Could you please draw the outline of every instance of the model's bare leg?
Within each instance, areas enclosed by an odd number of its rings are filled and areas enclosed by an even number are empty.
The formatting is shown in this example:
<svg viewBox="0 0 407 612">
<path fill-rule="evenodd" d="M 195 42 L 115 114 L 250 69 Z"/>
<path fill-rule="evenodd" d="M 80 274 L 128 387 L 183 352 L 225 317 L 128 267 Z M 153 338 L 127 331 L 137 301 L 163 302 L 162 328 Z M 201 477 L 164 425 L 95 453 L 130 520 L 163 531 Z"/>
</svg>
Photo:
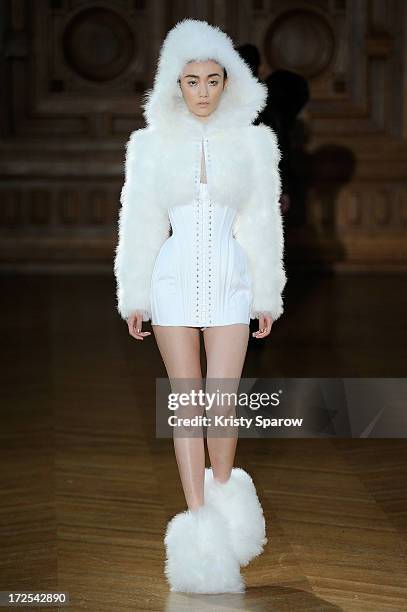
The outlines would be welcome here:
<svg viewBox="0 0 407 612">
<path fill-rule="evenodd" d="M 250 330 L 249 325 L 243 324 L 233 324 L 233 325 L 209 327 L 203 331 L 207 361 L 207 371 L 206 376 L 207 380 L 206 393 L 213 393 L 217 390 L 232 393 L 237 392 L 246 355 Z M 217 428 L 212 436 L 208 428 L 207 445 L 214 477 L 221 482 L 225 482 L 229 479 L 233 466 L 238 436 L 238 428 L 227 428 L 227 437 L 219 437 L 219 429 Z M 229 407 L 225 405 L 217 407 L 215 406 L 208 411 L 208 416 L 217 412 L 226 416 L 236 416 L 235 405 Z M 236 379 L 222 381 L 217 379 Z"/>
<path fill-rule="evenodd" d="M 172 393 L 188 393 L 193 389 L 197 390 L 202 389 L 202 378 L 200 358 L 200 328 L 152 325 L 154 334 L 170 380 Z M 190 430 L 174 428 L 174 447 L 181 480 L 186 501 L 189 509 L 193 510 L 199 508 L 204 502 L 204 489 L 205 455 L 202 428 L 194 428 Z M 204 411 L 203 407 L 184 406 L 176 411 L 176 416 L 191 417 Z M 185 382 L 176 379 L 186 379 Z"/>
</svg>

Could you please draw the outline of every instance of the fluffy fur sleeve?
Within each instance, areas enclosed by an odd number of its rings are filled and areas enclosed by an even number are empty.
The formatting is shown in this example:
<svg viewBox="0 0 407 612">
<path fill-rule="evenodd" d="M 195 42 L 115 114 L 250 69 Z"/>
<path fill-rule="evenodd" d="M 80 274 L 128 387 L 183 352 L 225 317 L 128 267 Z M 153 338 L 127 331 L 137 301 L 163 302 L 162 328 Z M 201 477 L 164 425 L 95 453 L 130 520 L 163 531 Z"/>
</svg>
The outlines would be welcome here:
<svg viewBox="0 0 407 612">
<path fill-rule="evenodd" d="M 157 161 L 148 151 L 148 135 L 145 128 L 132 132 L 126 145 L 125 164 L 125 178 L 120 197 L 121 205 L 119 215 L 118 241 L 115 254 L 114 267 L 117 289 L 117 308 L 121 317 L 125 320 L 136 310 L 141 311 L 145 322 L 151 319 L 151 307 L 150 294 L 151 278 L 156 257 L 160 248 L 169 235 L 170 225 L 167 209 L 158 206 L 154 196 L 155 192 L 154 187 L 151 183 L 153 175 L 152 167 Z"/>
<path fill-rule="evenodd" d="M 238 241 L 245 250 L 249 260 L 252 278 L 253 302 L 250 316 L 252 319 L 259 318 L 260 313 L 269 313 L 275 321 L 283 312 L 283 303 L 282 294 L 286 281 L 283 258 L 284 252 L 284 236 L 282 214 L 280 208 L 279 200 L 281 193 L 281 180 L 279 170 L 279 163 L 281 156 L 276 135 L 270 127 L 262 124 L 250 128 L 250 144 L 253 157 L 254 179 L 254 188 L 248 205 L 244 210 L 239 212 L 235 224 L 234 233 Z"/>
</svg>

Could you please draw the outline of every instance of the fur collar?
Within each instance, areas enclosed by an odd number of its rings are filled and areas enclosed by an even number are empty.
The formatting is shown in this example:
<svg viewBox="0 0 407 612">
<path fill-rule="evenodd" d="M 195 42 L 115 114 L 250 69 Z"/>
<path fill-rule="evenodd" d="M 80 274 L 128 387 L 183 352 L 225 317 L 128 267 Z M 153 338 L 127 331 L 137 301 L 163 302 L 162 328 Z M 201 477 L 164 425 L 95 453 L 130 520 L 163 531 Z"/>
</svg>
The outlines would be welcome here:
<svg viewBox="0 0 407 612">
<path fill-rule="evenodd" d="M 256 78 L 249 67 L 234 48 L 231 38 L 216 26 L 209 25 L 206 21 L 185 18 L 170 30 L 165 39 L 161 48 L 153 88 L 144 93 L 142 105 L 143 112 L 148 128 L 163 130 L 175 130 L 179 133 L 196 134 L 208 134 L 225 128 L 250 126 L 265 106 L 267 98 L 267 87 Z M 228 85 L 222 94 L 218 107 L 210 116 L 208 121 L 203 122 L 188 109 L 177 81 L 186 63 L 192 60 L 203 61 L 213 59 L 226 68 L 228 75 Z"/>
</svg>

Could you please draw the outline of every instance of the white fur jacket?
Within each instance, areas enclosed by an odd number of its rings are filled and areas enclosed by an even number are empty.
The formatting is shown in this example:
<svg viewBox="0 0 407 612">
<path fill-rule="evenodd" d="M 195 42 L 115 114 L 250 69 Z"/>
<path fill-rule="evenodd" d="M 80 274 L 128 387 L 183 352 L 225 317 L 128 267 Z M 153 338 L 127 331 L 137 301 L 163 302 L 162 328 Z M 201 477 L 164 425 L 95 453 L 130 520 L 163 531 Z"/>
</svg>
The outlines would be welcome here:
<svg viewBox="0 0 407 612">
<path fill-rule="evenodd" d="M 283 259 L 284 243 L 282 218 L 279 203 L 281 188 L 279 169 L 280 152 L 275 133 L 266 125 L 252 125 L 253 121 L 266 104 L 267 87 L 254 77 L 250 69 L 236 51 L 230 38 L 221 30 L 202 21 L 184 19 L 169 32 L 162 47 L 153 89 L 148 91 L 143 106 L 147 127 L 133 131 L 126 145 L 125 179 L 120 198 L 119 235 L 114 264 L 117 287 L 117 308 L 123 320 L 137 310 L 142 312 L 144 321 L 151 319 L 150 290 L 152 272 L 158 252 L 170 233 L 169 208 L 186 205 L 198 197 L 203 142 L 205 154 L 207 185 L 210 196 L 215 205 L 233 207 L 237 212 L 232 233 L 247 253 L 251 270 L 253 297 L 250 318 L 258 318 L 261 313 L 269 313 L 275 321 L 283 312 L 282 292 L 286 283 Z M 227 69 L 228 86 L 222 93 L 219 105 L 205 123 L 187 109 L 176 79 L 189 60 L 213 59 Z"/>
</svg>

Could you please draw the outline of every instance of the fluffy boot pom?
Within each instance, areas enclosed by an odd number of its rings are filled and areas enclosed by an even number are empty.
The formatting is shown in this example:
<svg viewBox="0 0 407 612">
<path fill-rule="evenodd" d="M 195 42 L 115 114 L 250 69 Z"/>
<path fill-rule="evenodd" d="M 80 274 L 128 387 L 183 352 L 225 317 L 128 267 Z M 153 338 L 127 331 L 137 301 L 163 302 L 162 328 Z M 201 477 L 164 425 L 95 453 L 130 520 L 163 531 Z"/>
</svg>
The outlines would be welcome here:
<svg viewBox="0 0 407 612">
<path fill-rule="evenodd" d="M 217 509 L 224 517 L 228 525 L 232 547 L 239 561 L 240 565 L 245 566 L 255 557 L 262 553 L 264 546 L 267 542 L 265 531 L 265 521 L 262 508 L 252 479 L 249 474 L 240 468 L 234 468 L 229 479 L 226 483 L 220 483 L 214 479 L 212 469 L 206 468 L 205 473 L 205 502 Z"/>
<path fill-rule="evenodd" d="M 178 514 L 168 523 L 164 541 L 166 550 L 165 574 L 169 582 L 171 591 L 175 591 L 195 593 L 212 593 L 243 592 L 245 588 L 238 561 L 231 546 L 227 526 L 221 513 L 205 504 L 196 510 L 188 510 Z"/>
</svg>

